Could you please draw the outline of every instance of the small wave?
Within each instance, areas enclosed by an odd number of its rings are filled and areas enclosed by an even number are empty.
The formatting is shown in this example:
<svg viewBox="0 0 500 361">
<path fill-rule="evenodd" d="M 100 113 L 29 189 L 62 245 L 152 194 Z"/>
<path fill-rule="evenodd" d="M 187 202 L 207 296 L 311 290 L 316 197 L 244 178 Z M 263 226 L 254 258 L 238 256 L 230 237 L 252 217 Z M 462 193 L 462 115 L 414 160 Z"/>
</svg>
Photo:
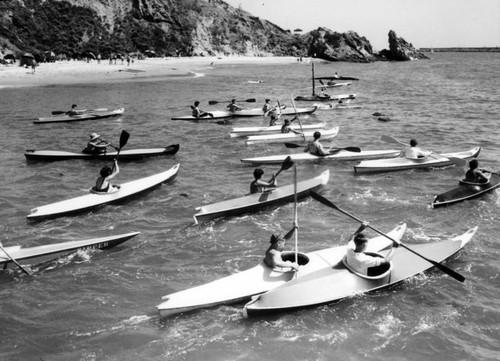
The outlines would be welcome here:
<svg viewBox="0 0 500 361">
<path fill-rule="evenodd" d="M 207 75 L 204 73 L 198 73 L 191 71 L 189 71 L 188 74 L 193 76 L 196 77 L 204 77 Z"/>
</svg>

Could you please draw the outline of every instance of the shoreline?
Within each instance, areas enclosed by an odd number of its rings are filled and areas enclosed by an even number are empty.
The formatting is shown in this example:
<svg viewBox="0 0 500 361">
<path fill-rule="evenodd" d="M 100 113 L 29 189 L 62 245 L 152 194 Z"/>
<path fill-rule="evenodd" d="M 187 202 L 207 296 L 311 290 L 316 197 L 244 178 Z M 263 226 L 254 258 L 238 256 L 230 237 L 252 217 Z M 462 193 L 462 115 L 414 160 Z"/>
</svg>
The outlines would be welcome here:
<svg viewBox="0 0 500 361">
<path fill-rule="evenodd" d="M 88 62 L 73 60 L 57 61 L 53 63 L 39 63 L 34 72 L 31 67 L 22 67 L 17 64 L 7 65 L 0 65 L 0 89 L 22 87 L 29 87 L 57 85 L 99 83 L 119 81 L 125 81 L 142 80 L 150 78 L 159 78 L 191 76 L 189 77 L 202 76 L 206 71 L 213 70 L 215 66 L 226 65 L 240 65 L 251 64 L 258 65 L 281 64 L 294 64 L 298 62 L 296 57 L 172 57 L 167 58 L 148 58 L 141 60 L 136 59 L 128 65 L 126 61 L 119 60 L 112 64 L 107 60 L 92 60 Z M 303 59 L 305 63 L 309 59 Z"/>
</svg>

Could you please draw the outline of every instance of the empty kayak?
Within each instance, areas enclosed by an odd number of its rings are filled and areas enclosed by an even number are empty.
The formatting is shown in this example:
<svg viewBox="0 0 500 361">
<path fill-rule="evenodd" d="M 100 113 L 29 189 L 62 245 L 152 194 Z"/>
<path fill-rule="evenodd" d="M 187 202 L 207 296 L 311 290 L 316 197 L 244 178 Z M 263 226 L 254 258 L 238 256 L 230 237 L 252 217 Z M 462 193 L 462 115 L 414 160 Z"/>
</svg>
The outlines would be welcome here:
<svg viewBox="0 0 500 361">
<path fill-rule="evenodd" d="M 294 162 L 302 161 L 305 162 L 328 161 L 358 161 L 368 159 L 378 159 L 399 157 L 401 150 L 372 150 L 357 152 L 353 152 L 342 149 L 335 153 L 325 156 L 321 156 L 313 155 L 307 152 L 298 153 L 266 156 L 241 159 L 241 162 L 252 164 L 281 164 L 289 155 Z"/>
<path fill-rule="evenodd" d="M 209 115 L 197 118 L 191 115 L 178 116 L 170 118 L 173 120 L 179 120 L 198 121 L 215 120 L 228 118 L 232 116 L 232 113 L 228 111 L 212 111 L 207 113 L 213 114 L 213 118 Z"/>
<path fill-rule="evenodd" d="M 263 127 L 237 127 L 233 128 L 230 132 L 230 138 L 250 136 L 254 135 L 273 134 L 280 134 L 281 132 L 282 124 L 279 125 Z M 292 125 L 291 129 L 298 131 L 305 130 L 315 130 L 322 129 L 326 123 L 322 122 L 323 123 L 307 124 L 302 124 L 302 127 L 298 124 Z"/>
<path fill-rule="evenodd" d="M 299 270 L 296 278 L 260 295 L 256 296 L 244 306 L 243 314 L 248 317 L 293 310 L 301 308 L 330 303 L 361 294 L 376 291 L 393 286 L 409 278 L 417 275 L 434 267 L 433 264 L 400 246 L 395 252 L 392 261 L 392 271 L 382 277 L 363 277 L 353 272 L 340 260 L 326 263 L 323 267 L 312 273 L 308 273 L 305 277 L 301 275 L 302 266 Z M 431 243 L 411 245 L 411 249 L 423 256 L 436 262 L 443 262 L 457 253 L 470 241 L 476 232 L 478 227 L 474 227 L 461 235 L 447 240 Z M 380 252 L 384 257 L 388 251 Z M 304 265 L 304 270 L 308 267 Z"/>
<path fill-rule="evenodd" d="M 45 150 L 26 150 L 25 154 L 26 160 L 39 161 L 56 161 L 72 159 L 98 159 L 111 160 L 115 158 L 117 154 L 117 151 L 108 152 L 104 153 L 92 154 L 81 152 L 78 153 L 65 151 Z M 179 144 L 175 144 L 162 148 L 130 149 L 120 151 L 120 161 L 125 161 L 141 159 L 148 157 L 171 155 L 173 155 L 177 153 L 179 149 Z"/>
<path fill-rule="evenodd" d="M 257 295 L 285 284 L 295 277 L 295 273 L 289 268 L 278 267 L 274 268 L 267 266 L 264 262 L 260 262 L 257 266 L 202 285 L 172 293 L 162 297 L 163 302 L 156 307 L 162 317 L 170 316 L 182 313 L 215 306 L 248 301 L 252 296 Z M 340 261 L 346 252 L 346 246 L 344 245 L 304 254 L 298 253 L 300 269 L 298 273 L 301 277 Z M 367 250 L 373 252 L 379 251 L 389 246 L 393 242 L 382 236 L 369 239 Z M 404 224 L 393 229 L 388 235 L 396 240 L 400 240 L 406 229 L 406 225 Z M 282 257 L 286 260 L 294 260 L 295 252 L 282 252 Z M 303 263 L 308 265 L 303 267 Z"/>
<path fill-rule="evenodd" d="M 94 193 L 90 192 L 85 195 L 54 203 L 31 209 L 31 214 L 27 215 L 28 220 L 37 220 L 43 218 L 51 218 L 71 214 L 82 211 L 91 209 L 101 205 L 115 202 L 132 196 L 142 192 L 174 178 L 178 172 L 180 164 L 177 164 L 169 170 L 143 178 L 121 184 L 119 190 L 111 193 Z"/>
<path fill-rule="evenodd" d="M 260 193 L 249 194 L 245 196 L 203 206 L 198 208 L 199 211 L 194 216 L 195 223 L 224 216 L 233 216 L 255 211 L 271 205 L 277 205 L 293 201 L 295 193 L 294 190 L 294 184 L 273 188 Z M 329 178 L 329 171 L 327 170 L 317 177 L 302 181 L 297 182 L 297 197 L 300 199 L 309 195 L 309 191 L 317 189 L 328 182 Z"/>
<path fill-rule="evenodd" d="M 100 119 L 112 117 L 121 116 L 124 112 L 124 108 L 120 108 L 115 110 L 109 111 L 100 111 L 98 110 L 86 113 L 71 115 L 63 114 L 65 115 L 59 115 L 48 117 L 39 118 L 34 121 L 34 123 L 46 123 L 65 122 L 80 121 L 96 119 Z"/>
<path fill-rule="evenodd" d="M 246 142 L 247 145 L 269 143 L 290 142 L 288 141 L 297 142 L 302 142 L 311 141 L 315 138 L 313 136 L 315 131 L 305 131 L 304 133 L 298 134 L 293 132 L 285 133 L 272 134 L 262 135 L 248 136 Z M 321 139 L 324 140 L 331 139 L 337 136 L 339 131 L 339 127 L 335 127 L 330 129 L 324 130 L 321 131 Z"/>
<path fill-rule="evenodd" d="M 428 157 L 420 159 L 410 159 L 402 157 L 387 159 L 363 161 L 354 167 L 355 173 L 382 172 L 404 170 L 419 168 L 443 167 L 454 165 L 454 160 L 447 157 L 467 160 L 476 157 L 480 154 L 481 147 L 477 147 L 467 151 L 451 153 L 432 154 Z"/>
<path fill-rule="evenodd" d="M 489 182 L 484 184 L 476 183 L 470 183 L 463 181 L 459 181 L 459 186 L 439 195 L 435 196 L 435 197 L 431 205 L 434 208 L 440 207 L 452 204 L 470 199 L 475 198 L 484 194 L 488 192 L 492 191 L 500 186 L 500 176 L 496 173 L 492 173 Z"/>
<path fill-rule="evenodd" d="M 81 250 L 90 249 L 107 249 L 118 245 L 132 238 L 141 232 L 131 232 L 133 233 L 122 234 L 92 239 L 76 241 L 71 241 L 53 244 L 22 248 L 21 246 L 14 246 L 4 247 L 6 254 L 0 249 L 0 270 L 13 269 L 17 267 L 10 257 L 14 259 L 19 263 L 24 265 L 29 264 L 37 264 Z"/>
<path fill-rule="evenodd" d="M 313 113 L 317 110 L 317 106 L 313 106 L 309 107 L 303 108 L 298 108 L 294 109 L 293 107 L 287 107 L 280 110 L 276 110 L 276 113 L 284 115 L 307 114 Z M 252 109 L 241 109 L 233 112 L 232 115 L 236 117 L 244 117 L 263 116 L 264 114 L 262 108 L 254 108 Z"/>
</svg>

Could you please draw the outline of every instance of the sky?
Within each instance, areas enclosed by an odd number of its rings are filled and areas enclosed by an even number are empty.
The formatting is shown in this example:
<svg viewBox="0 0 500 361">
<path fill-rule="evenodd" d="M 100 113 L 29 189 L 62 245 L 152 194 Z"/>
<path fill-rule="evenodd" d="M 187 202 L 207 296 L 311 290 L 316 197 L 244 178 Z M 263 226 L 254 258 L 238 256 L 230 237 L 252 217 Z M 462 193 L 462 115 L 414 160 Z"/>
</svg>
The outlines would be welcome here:
<svg viewBox="0 0 500 361">
<path fill-rule="evenodd" d="M 223 0 L 235 8 L 240 8 L 262 19 L 268 20 L 286 30 L 301 29 L 304 33 L 322 27 L 339 32 L 353 31 L 369 40 L 375 50 L 388 49 L 388 32 L 394 30 L 397 36 L 404 39 L 415 47 L 500 47 L 500 0 Z"/>
</svg>

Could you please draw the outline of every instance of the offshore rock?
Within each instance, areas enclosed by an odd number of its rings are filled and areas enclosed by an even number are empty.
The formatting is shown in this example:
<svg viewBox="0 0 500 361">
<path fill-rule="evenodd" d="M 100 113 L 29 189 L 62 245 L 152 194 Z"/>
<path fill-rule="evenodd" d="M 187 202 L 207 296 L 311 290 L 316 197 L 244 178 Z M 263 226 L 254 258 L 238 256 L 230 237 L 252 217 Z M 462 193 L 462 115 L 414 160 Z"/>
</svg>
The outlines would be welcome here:
<svg viewBox="0 0 500 361">
<path fill-rule="evenodd" d="M 359 36 L 356 32 L 350 31 L 346 33 L 340 33 L 321 27 L 305 35 L 305 41 L 309 46 L 309 55 L 331 61 L 340 61 L 366 63 L 375 61 L 376 57 L 374 56 L 372 47 L 369 41 L 364 37 Z"/>
<path fill-rule="evenodd" d="M 384 49 L 378 54 L 381 59 L 389 60 L 394 61 L 406 61 L 418 59 L 429 59 L 425 54 L 419 53 L 411 43 L 409 43 L 402 38 L 398 38 L 396 34 L 393 30 L 390 30 L 388 34 L 389 42 L 389 50 Z"/>
</svg>

